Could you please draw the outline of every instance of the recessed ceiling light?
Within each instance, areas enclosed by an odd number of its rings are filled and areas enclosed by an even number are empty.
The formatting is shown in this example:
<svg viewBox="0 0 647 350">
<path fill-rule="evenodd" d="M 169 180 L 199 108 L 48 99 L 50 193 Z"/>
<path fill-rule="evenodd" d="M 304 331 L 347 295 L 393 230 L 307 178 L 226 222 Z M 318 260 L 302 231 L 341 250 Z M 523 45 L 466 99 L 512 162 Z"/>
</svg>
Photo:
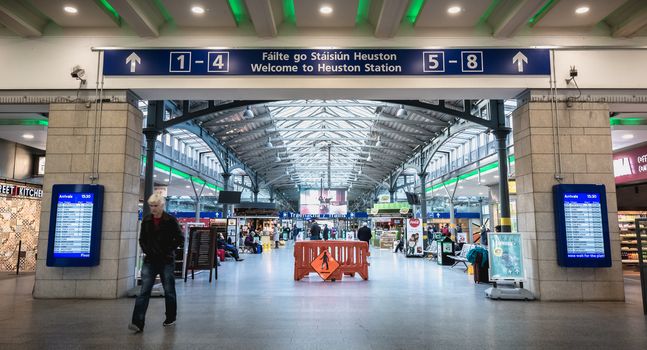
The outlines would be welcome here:
<svg viewBox="0 0 647 350">
<path fill-rule="evenodd" d="M 169 182 L 169 179 L 167 178 L 163 180 L 166 182 Z"/>
<path fill-rule="evenodd" d="M 457 187 L 460 189 L 461 189 L 465 188 L 462 186 Z"/>
<path fill-rule="evenodd" d="M 332 13 L 333 12 L 333 8 L 331 6 L 327 5 L 324 5 L 320 7 L 319 11 L 321 14 L 328 15 Z"/>
<path fill-rule="evenodd" d="M 497 179 L 499 178 L 499 175 L 494 175 L 494 178 Z"/>
<path fill-rule="evenodd" d="M 483 192 L 480 192 L 477 194 L 482 195 L 483 195 Z"/>
<path fill-rule="evenodd" d="M 188 185 L 184 186 L 187 188 L 190 188 L 190 186 Z"/>
<path fill-rule="evenodd" d="M 620 137 L 623 139 L 627 139 L 625 140 L 633 139 L 634 137 L 634 135 L 632 134 L 625 134 Z"/>
<path fill-rule="evenodd" d="M 462 8 L 458 6 L 452 6 L 447 9 L 447 12 L 452 15 L 460 13 L 462 10 Z"/>
<path fill-rule="evenodd" d="M 590 10 L 591 9 L 587 6 L 580 6 L 582 7 L 578 7 L 575 11 L 576 14 L 584 14 L 589 12 Z"/>
<path fill-rule="evenodd" d="M 78 9 L 76 7 L 70 6 L 66 6 L 62 9 L 66 12 L 70 14 L 76 14 L 78 13 Z"/>
<path fill-rule="evenodd" d="M 25 139 L 30 139 L 28 140 L 34 139 L 34 135 L 32 134 L 30 134 L 26 133 L 28 134 L 24 134 L 21 136 Z"/>
<path fill-rule="evenodd" d="M 205 9 L 203 7 L 199 6 L 193 6 L 191 9 L 191 11 L 195 14 L 203 14 L 205 13 Z"/>
<path fill-rule="evenodd" d="M 156 173 L 155 175 L 154 173 L 154 178 L 157 177 Z"/>
</svg>

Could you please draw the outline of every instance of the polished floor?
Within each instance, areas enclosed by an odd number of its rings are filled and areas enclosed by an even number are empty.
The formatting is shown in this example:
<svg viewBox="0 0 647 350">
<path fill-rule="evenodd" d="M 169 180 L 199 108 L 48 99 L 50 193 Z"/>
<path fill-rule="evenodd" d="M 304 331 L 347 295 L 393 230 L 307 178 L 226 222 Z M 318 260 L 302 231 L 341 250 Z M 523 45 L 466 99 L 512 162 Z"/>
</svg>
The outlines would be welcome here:
<svg viewBox="0 0 647 350">
<path fill-rule="evenodd" d="M 424 259 L 411 259 L 382 250 L 372 250 L 370 280 L 346 279 L 342 282 L 322 282 L 315 274 L 297 283 L 292 278 L 292 252 L 289 246 L 260 255 L 246 255 L 243 262 L 226 261 L 222 264 L 218 281 L 209 285 L 203 273 L 185 284 L 178 280 L 179 316 L 177 325 L 171 328 L 162 328 L 164 302 L 161 298 L 153 299 L 149 308 L 146 330 L 140 335 L 126 330 L 134 303 L 134 299 L 106 300 L 32 300 L 33 276 L 0 280 L 0 349 L 328 349 L 647 349 L 647 317 L 642 314 L 639 284 L 635 279 L 627 279 L 627 303 L 567 303 L 490 301 L 484 298 L 485 285 L 476 285 L 461 269 L 442 267 Z"/>
</svg>

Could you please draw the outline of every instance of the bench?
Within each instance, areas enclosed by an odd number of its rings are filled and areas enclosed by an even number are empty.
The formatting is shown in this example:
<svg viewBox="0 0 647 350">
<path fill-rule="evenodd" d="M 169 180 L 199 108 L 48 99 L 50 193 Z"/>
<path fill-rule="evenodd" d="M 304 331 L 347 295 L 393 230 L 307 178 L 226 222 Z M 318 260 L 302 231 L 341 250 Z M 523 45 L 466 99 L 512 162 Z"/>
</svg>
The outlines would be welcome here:
<svg viewBox="0 0 647 350">
<path fill-rule="evenodd" d="M 464 264 L 466 271 L 467 269 L 467 257 L 466 259 L 467 253 L 474 247 L 472 246 L 474 245 L 465 243 L 462 247 L 461 252 L 457 255 L 449 255 L 448 257 L 454 260 L 454 264 L 450 267 L 453 267 L 460 263 Z"/>
</svg>

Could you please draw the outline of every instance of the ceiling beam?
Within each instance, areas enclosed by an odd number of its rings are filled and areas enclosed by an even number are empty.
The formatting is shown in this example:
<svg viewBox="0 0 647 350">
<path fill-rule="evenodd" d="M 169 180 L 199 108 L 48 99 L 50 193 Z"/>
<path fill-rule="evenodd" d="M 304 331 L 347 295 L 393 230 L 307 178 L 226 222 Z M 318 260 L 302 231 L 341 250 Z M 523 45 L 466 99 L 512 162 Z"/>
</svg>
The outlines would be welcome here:
<svg viewBox="0 0 647 350">
<path fill-rule="evenodd" d="M 399 29 L 404 15 L 409 5 L 410 0 L 385 0 L 381 2 L 381 7 L 379 11 L 379 15 L 375 27 L 374 35 L 378 38 L 391 38 L 395 36 Z"/>
<path fill-rule="evenodd" d="M 139 37 L 159 37 L 159 28 L 164 22 L 164 17 L 154 5 L 152 1 L 144 0 L 111 0 L 110 3 L 129 26 Z"/>
<path fill-rule="evenodd" d="M 647 5 L 633 14 L 620 24 L 613 28 L 612 35 L 614 37 L 631 37 L 633 36 L 644 27 L 647 26 Z"/>
<path fill-rule="evenodd" d="M 22 4 L 22 1 L 12 0 L 0 0 L 0 23 L 7 27 L 11 31 L 23 37 L 42 37 L 44 27 L 47 23 L 47 19 L 31 11 Z"/>
<path fill-rule="evenodd" d="M 277 21 L 276 16 L 273 9 L 271 0 L 244 0 L 250 17 L 256 32 L 259 37 L 274 37 L 278 34 L 277 25 L 281 21 Z"/>
<path fill-rule="evenodd" d="M 508 0 L 501 4 L 498 8 L 503 10 L 506 6 L 511 8 L 498 22 L 493 24 L 493 36 L 497 38 L 507 38 L 511 37 L 528 22 L 528 21 L 543 5 L 547 1 L 543 0 Z"/>
</svg>

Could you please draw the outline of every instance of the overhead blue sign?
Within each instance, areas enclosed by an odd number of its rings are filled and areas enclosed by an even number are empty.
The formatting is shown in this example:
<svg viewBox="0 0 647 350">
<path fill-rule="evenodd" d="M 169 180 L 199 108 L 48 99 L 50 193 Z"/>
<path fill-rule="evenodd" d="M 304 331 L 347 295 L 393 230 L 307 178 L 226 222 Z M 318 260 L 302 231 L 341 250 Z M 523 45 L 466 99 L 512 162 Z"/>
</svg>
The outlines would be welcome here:
<svg viewBox="0 0 647 350">
<path fill-rule="evenodd" d="M 470 75 L 550 75 L 550 58 L 548 49 L 289 49 L 268 49 L 118 49 L 105 51 L 103 73 L 107 76 L 209 76 L 232 75 L 254 75 L 258 76 L 277 75 L 315 76 L 324 75 Z"/>
<path fill-rule="evenodd" d="M 480 213 L 476 212 L 455 212 L 454 218 L 460 218 L 467 219 L 472 218 L 476 219 L 480 218 Z M 432 213 L 428 213 L 428 218 L 441 219 L 449 219 L 450 217 L 450 213 L 448 212 L 434 212 Z"/>
</svg>

